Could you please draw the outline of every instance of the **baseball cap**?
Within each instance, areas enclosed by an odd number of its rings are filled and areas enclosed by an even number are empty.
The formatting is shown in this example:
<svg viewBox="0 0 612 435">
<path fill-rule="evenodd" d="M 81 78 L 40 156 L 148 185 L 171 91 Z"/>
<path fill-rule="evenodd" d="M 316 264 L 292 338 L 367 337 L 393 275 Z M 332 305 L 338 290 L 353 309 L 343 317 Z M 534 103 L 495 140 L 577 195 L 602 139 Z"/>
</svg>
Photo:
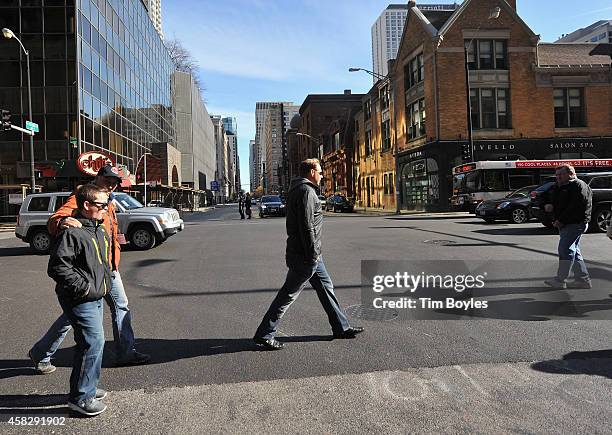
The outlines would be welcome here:
<svg viewBox="0 0 612 435">
<path fill-rule="evenodd" d="M 117 168 L 117 167 L 109 165 L 105 165 L 98 171 L 97 176 L 111 177 L 115 177 L 119 179 L 121 179 L 121 177 Z"/>
</svg>

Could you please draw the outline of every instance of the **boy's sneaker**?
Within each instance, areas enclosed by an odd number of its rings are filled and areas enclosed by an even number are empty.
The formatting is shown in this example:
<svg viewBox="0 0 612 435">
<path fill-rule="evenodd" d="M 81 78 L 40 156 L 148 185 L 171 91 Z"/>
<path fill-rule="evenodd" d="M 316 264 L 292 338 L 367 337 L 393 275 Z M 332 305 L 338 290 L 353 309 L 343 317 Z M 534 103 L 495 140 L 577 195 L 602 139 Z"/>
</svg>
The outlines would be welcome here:
<svg viewBox="0 0 612 435">
<path fill-rule="evenodd" d="M 574 289 L 590 289 L 592 288 L 592 284 L 590 280 L 589 281 L 581 280 L 577 280 L 567 283 L 567 288 Z"/>
<path fill-rule="evenodd" d="M 68 407 L 72 410 L 86 416 L 95 416 L 100 414 L 106 410 L 107 406 L 102 402 L 94 398 L 92 398 L 87 401 L 77 403 L 70 401 L 68 403 Z"/>
<path fill-rule="evenodd" d="M 566 282 L 560 281 L 555 278 L 556 279 L 545 280 L 544 283 L 550 287 L 554 289 L 566 289 L 568 284 L 564 283 Z"/>
<path fill-rule="evenodd" d="M 99 387 L 96 391 L 95 398 L 97 400 L 101 400 L 107 397 L 108 396 L 108 392 L 107 391 L 100 388 Z"/>
<path fill-rule="evenodd" d="M 28 353 L 29 358 L 30 358 L 34 365 L 34 370 L 39 374 L 48 374 L 52 373 L 56 371 L 56 367 L 49 362 L 40 362 L 36 361 L 34 357 L 32 356 L 32 352 L 31 349 Z"/>
</svg>

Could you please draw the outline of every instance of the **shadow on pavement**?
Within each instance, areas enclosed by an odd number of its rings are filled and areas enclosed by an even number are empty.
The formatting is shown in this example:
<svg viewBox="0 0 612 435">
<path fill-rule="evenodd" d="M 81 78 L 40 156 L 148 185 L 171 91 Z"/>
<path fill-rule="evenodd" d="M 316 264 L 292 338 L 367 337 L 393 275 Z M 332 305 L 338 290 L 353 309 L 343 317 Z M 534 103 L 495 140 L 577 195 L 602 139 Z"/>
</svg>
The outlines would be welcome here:
<svg viewBox="0 0 612 435">
<path fill-rule="evenodd" d="M 542 226 L 543 227 L 529 227 L 519 228 L 515 227 L 503 228 L 488 229 L 474 230 L 473 233 L 485 234 L 495 236 L 545 236 L 558 235 L 558 230 L 552 230 Z"/>
<path fill-rule="evenodd" d="M 210 296 L 215 296 L 231 294 L 243 294 L 266 293 L 276 293 L 280 289 L 276 288 L 242 289 L 222 291 L 208 291 L 190 292 L 170 289 L 166 289 L 159 287 L 131 283 L 127 283 L 126 287 L 137 287 L 140 289 L 150 293 L 156 293 L 146 296 L 149 298 L 185 297 Z M 362 284 L 352 284 L 350 285 L 334 285 L 334 289 L 360 289 Z M 315 290 L 311 286 L 307 286 L 302 291 L 311 291 Z"/>
<path fill-rule="evenodd" d="M 23 256 L 39 256 L 33 252 L 30 248 L 26 246 L 20 247 L 8 247 L 0 248 L 0 257 Z"/>
<path fill-rule="evenodd" d="M 534 370 L 546 373 L 557 374 L 582 374 L 600 376 L 612 379 L 612 349 L 605 349 L 607 350 L 589 351 L 584 352 L 576 351 L 565 354 L 561 360 L 550 360 L 533 363 L 530 367 Z"/>
<path fill-rule="evenodd" d="M 35 376 L 39 375 L 35 372 L 31 361 L 26 359 L 21 360 L 0 360 L 0 379 L 5 379 L 20 376 Z"/>
</svg>

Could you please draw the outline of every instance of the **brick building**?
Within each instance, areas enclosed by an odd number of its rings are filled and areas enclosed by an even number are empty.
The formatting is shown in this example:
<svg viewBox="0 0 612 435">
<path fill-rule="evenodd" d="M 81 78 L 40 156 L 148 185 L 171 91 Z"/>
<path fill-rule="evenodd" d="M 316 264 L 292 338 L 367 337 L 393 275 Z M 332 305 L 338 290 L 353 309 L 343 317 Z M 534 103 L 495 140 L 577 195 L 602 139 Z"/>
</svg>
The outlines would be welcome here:
<svg viewBox="0 0 612 435">
<path fill-rule="evenodd" d="M 394 113 L 392 94 L 392 84 L 387 79 L 377 81 L 367 94 L 362 99 L 362 109 L 354 118 L 355 128 L 357 132 L 358 143 L 355 147 L 354 158 L 355 163 L 356 205 L 360 207 L 372 208 L 395 209 L 396 207 L 394 182 L 396 161 L 394 156 L 393 139 Z"/>
<path fill-rule="evenodd" d="M 344 178 L 353 171 L 348 169 L 338 170 L 346 165 L 346 153 L 344 149 L 347 145 L 352 147 L 351 133 L 342 134 L 342 138 L 346 137 L 349 142 L 339 140 L 337 149 L 332 144 L 331 132 L 336 133 L 332 124 L 339 126 L 347 126 L 352 123 L 355 112 L 360 109 L 363 94 L 352 94 L 350 90 L 345 90 L 343 94 L 309 94 L 301 105 L 300 114 L 299 130 L 297 134 L 297 150 L 291 152 L 294 156 L 302 159 L 315 157 L 321 159 L 323 171 L 322 194 L 327 195 L 332 194 L 332 184 L 330 180 L 335 179 L 336 186 L 345 186 L 345 190 L 349 190 L 347 180 L 337 178 L 341 173 Z M 326 165 L 326 158 L 330 157 L 330 164 Z M 349 130 L 353 129 L 351 124 Z M 342 153 L 338 152 L 342 149 Z"/>
<path fill-rule="evenodd" d="M 465 71 L 465 47 L 469 47 L 468 60 L 474 146 L 473 153 L 474 160 L 544 159 L 573 158 L 602 158 L 612 156 L 612 93 L 609 57 L 589 55 L 594 45 L 578 44 L 541 44 L 539 38 L 517 14 L 516 0 L 466 0 L 455 12 L 441 12 L 432 16 L 418 10 L 414 1 L 408 1 L 409 10 L 397 58 L 390 71 L 397 111 L 394 137 L 397 141 L 401 207 L 407 209 L 446 209 L 451 191 L 451 169 L 462 162 L 462 149 L 468 144 L 467 89 Z"/>
</svg>

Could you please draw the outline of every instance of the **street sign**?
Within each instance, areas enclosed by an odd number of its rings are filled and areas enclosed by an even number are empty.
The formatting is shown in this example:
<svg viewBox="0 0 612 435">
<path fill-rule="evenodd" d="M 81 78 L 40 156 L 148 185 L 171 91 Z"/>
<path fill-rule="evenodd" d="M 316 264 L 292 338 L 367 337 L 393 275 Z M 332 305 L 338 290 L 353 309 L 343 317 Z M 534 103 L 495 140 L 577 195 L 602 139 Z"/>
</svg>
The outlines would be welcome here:
<svg viewBox="0 0 612 435">
<path fill-rule="evenodd" d="M 215 180 L 214 180 L 212 181 L 211 182 L 211 190 L 214 191 L 219 191 L 219 182 Z"/>
<path fill-rule="evenodd" d="M 39 132 L 39 125 L 36 123 L 30 121 L 26 121 L 26 129 L 35 132 Z"/>
<path fill-rule="evenodd" d="M 70 138 L 70 142 L 71 144 L 76 146 L 78 142 L 77 138 L 71 136 Z"/>
<path fill-rule="evenodd" d="M 9 194 L 9 204 L 18 205 L 22 204 L 23 202 L 23 194 Z"/>
</svg>

